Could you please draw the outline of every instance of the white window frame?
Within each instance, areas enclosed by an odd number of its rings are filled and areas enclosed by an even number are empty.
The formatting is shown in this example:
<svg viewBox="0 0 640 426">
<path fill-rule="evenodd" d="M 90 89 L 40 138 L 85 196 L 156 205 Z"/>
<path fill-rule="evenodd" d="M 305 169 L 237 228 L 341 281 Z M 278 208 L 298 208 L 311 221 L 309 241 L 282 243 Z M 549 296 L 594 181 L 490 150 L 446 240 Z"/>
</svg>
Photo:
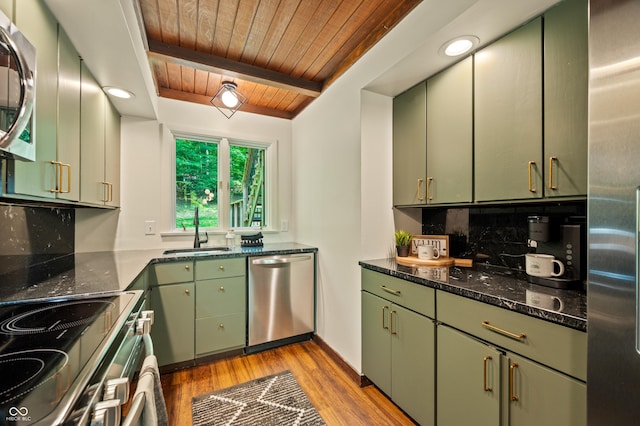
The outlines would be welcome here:
<svg viewBox="0 0 640 426">
<path fill-rule="evenodd" d="M 192 134 L 181 132 L 172 132 L 173 151 L 172 158 L 172 210 L 171 214 L 172 232 L 183 234 L 185 230 L 176 227 L 176 150 L 175 143 L 176 139 L 185 139 L 199 142 L 214 143 L 218 145 L 218 228 L 200 228 L 200 232 L 224 233 L 230 228 L 230 145 L 252 148 L 260 148 L 265 150 L 264 179 L 264 195 L 266 207 L 263 211 L 266 222 L 266 227 L 235 227 L 234 230 L 242 232 L 248 232 L 261 230 L 269 232 L 276 231 L 276 225 L 278 221 L 277 161 L 278 155 L 278 141 L 259 141 L 229 136 L 211 136 Z"/>
</svg>

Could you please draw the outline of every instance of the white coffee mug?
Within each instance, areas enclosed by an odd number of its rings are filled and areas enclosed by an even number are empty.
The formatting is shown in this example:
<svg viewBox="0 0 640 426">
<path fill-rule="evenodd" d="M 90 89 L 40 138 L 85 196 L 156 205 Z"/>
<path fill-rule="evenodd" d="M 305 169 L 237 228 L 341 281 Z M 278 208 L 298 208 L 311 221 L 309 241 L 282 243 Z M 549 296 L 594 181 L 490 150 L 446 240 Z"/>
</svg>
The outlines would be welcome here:
<svg viewBox="0 0 640 426">
<path fill-rule="evenodd" d="M 439 258 L 440 256 L 439 250 L 434 246 L 430 245 L 421 245 L 419 246 L 418 247 L 418 257 L 419 259 L 428 260 L 434 260 Z"/>
<path fill-rule="evenodd" d="M 554 256 L 546 254 L 538 254 L 530 253 L 526 255 L 525 263 L 526 265 L 526 273 L 532 276 L 541 277 L 557 277 L 563 275 L 565 271 L 565 268 L 562 262 L 554 258 Z M 558 265 L 559 270 L 556 274 L 554 265 Z"/>
<path fill-rule="evenodd" d="M 559 297 L 526 289 L 526 303 L 529 305 L 553 311 L 562 312 L 564 308 L 564 303 Z"/>
</svg>

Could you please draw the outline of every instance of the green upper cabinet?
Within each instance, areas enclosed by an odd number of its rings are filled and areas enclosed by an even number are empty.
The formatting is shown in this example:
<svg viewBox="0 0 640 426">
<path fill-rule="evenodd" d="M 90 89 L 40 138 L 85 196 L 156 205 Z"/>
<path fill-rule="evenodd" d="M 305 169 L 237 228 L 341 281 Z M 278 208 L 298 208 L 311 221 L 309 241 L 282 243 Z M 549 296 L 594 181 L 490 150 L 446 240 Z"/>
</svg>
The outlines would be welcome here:
<svg viewBox="0 0 640 426">
<path fill-rule="evenodd" d="M 481 50 L 475 56 L 474 94 L 475 138 L 475 201 L 534 199 L 543 197 L 542 170 L 542 35 L 541 18 L 537 18 Z"/>
<path fill-rule="evenodd" d="M 545 197 L 584 196 L 587 192 L 587 107 L 588 85 L 587 0 L 566 0 L 544 14 L 544 103 L 545 131 L 544 135 L 545 177 Z"/>
<path fill-rule="evenodd" d="M 425 204 L 426 166 L 426 83 L 423 82 L 394 98 L 393 103 L 393 205 L 410 205 Z"/>
<path fill-rule="evenodd" d="M 11 197 L 13 194 L 35 196 L 43 198 L 55 198 L 56 193 L 51 190 L 56 188 L 56 178 L 58 174 L 55 166 L 51 162 L 57 159 L 56 149 L 58 48 L 57 49 L 58 32 L 57 21 L 42 2 L 35 0 L 21 0 L 14 3 L 15 24 L 36 49 L 36 92 L 34 112 L 35 123 L 36 161 L 32 162 L 16 161 L 8 161 L 7 191 Z"/>
<path fill-rule="evenodd" d="M 57 132 L 57 166 L 58 176 L 56 188 L 58 198 L 74 201 L 79 201 L 80 173 L 80 58 L 72 43 L 62 28 L 60 26 L 58 34 L 58 60 L 59 64 L 58 71 L 58 109 Z"/>
<path fill-rule="evenodd" d="M 425 194 L 427 204 L 472 202 L 473 162 L 473 102 L 472 98 L 473 70 L 473 58 L 470 57 L 427 80 L 426 163 L 427 176 Z"/>
<path fill-rule="evenodd" d="M 80 127 L 81 153 L 81 202 L 98 206 L 113 207 L 119 206 L 120 136 L 120 115 L 110 102 L 98 83 L 84 63 L 81 63 L 81 123 Z"/>
</svg>

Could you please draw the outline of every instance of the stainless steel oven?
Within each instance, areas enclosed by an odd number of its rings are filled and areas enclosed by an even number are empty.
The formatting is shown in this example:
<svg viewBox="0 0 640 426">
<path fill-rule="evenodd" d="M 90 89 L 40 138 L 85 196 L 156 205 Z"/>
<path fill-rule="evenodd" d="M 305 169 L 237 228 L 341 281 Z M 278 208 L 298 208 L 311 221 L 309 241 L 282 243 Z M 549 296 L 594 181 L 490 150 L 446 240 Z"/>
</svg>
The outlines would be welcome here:
<svg viewBox="0 0 640 426">
<path fill-rule="evenodd" d="M 130 390 L 131 380 L 146 356 L 152 353 L 152 343 L 148 333 L 153 319 L 152 312 L 144 310 L 145 300 L 143 291 L 129 291 L 120 293 L 15 303 L 0 304 L 0 408 L 0 425 L 105 425 L 136 424 L 142 411 L 133 408 L 144 408 L 144 394 Z M 127 418 L 121 418 L 121 408 L 127 401 L 132 408 Z"/>
</svg>

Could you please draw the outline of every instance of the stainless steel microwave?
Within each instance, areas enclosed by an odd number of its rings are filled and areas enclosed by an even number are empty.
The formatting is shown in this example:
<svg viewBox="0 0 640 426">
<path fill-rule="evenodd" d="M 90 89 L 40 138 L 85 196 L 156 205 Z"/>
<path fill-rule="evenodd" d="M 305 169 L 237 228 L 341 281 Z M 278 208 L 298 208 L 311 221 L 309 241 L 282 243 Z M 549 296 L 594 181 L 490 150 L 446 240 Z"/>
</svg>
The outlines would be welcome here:
<svg viewBox="0 0 640 426">
<path fill-rule="evenodd" d="M 0 12 L 0 157 L 5 157 L 22 160 L 35 161 L 36 152 L 34 108 L 35 96 L 36 54 L 35 48 L 17 28 L 7 16 Z"/>
</svg>

